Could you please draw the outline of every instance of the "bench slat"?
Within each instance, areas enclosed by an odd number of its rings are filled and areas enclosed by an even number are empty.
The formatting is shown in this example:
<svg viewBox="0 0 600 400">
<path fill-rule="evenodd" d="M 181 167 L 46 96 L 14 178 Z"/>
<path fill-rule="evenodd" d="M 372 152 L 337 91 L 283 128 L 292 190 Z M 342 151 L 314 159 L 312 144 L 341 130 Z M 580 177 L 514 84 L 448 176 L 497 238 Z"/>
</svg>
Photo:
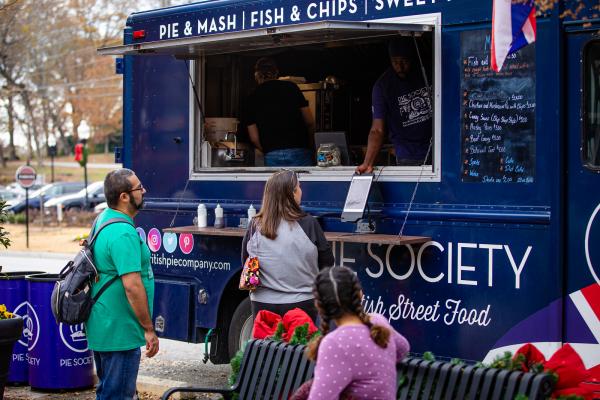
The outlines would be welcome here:
<svg viewBox="0 0 600 400">
<path fill-rule="evenodd" d="M 298 346 L 297 351 L 301 354 L 300 363 L 296 376 L 292 384 L 292 389 L 290 393 L 291 394 L 308 379 L 306 373 L 309 368 L 309 364 L 311 364 L 305 356 L 305 351 L 304 346 Z M 312 374 L 311 377 L 312 379 Z"/>
<path fill-rule="evenodd" d="M 491 399 L 493 392 L 493 388 L 500 370 L 496 369 L 490 369 L 486 371 L 485 378 L 483 382 L 480 398 L 485 400 L 486 399 Z"/>
<path fill-rule="evenodd" d="M 459 365 L 451 365 L 449 372 L 449 377 L 448 382 L 445 389 L 445 394 L 444 398 L 447 400 L 453 400 L 454 393 L 459 382 L 462 374 L 462 367 Z"/>
<path fill-rule="evenodd" d="M 284 357 L 286 349 L 286 345 L 281 342 L 277 348 L 272 367 L 270 372 L 268 375 L 267 387 L 265 391 L 265 395 L 267 398 L 273 394 L 274 386 L 279 370 L 281 369 L 282 361 Z"/>
<path fill-rule="evenodd" d="M 258 341 L 256 347 L 252 348 L 258 350 L 251 353 L 254 358 L 250 360 L 250 365 L 252 368 L 249 372 L 244 375 L 240 389 L 240 398 L 247 399 L 251 399 L 255 388 L 255 384 L 260 376 L 265 364 L 264 362 L 267 352 L 267 347 L 263 341 Z"/>
<path fill-rule="evenodd" d="M 404 373 L 405 377 L 405 381 L 404 385 L 400 389 L 400 394 L 398 395 L 398 399 L 407 400 L 413 385 L 413 380 L 416 373 L 418 369 L 418 365 L 420 364 L 422 360 L 416 358 L 412 358 L 407 360 L 407 368 Z"/>
<path fill-rule="evenodd" d="M 484 391 L 483 384 L 487 379 L 494 379 L 493 374 L 489 374 L 490 370 L 485 368 L 476 368 L 473 373 L 472 381 L 471 383 L 472 389 L 470 389 L 467 397 L 465 398 L 468 400 L 473 400 L 486 399 L 482 395 L 483 389 Z"/>
<path fill-rule="evenodd" d="M 425 379 L 428 374 L 429 369 L 432 363 L 431 361 L 422 361 L 419 365 L 412 390 L 412 394 L 410 398 L 412 400 L 417 400 L 420 398 L 423 385 Z"/>
<path fill-rule="evenodd" d="M 266 349 L 267 353 L 266 358 L 264 363 L 265 367 L 262 372 L 258 378 L 255 382 L 256 386 L 254 392 L 255 397 L 261 399 L 259 398 L 267 397 L 264 392 L 267 388 L 267 378 L 271 377 L 274 371 L 276 374 L 279 369 L 278 366 L 273 363 L 273 359 L 278 352 L 277 350 L 281 343 L 272 342 L 267 345 Z"/>
<path fill-rule="evenodd" d="M 452 368 L 452 365 L 448 363 L 444 363 L 441 367 L 435 392 L 433 400 L 439 400 L 443 399 L 444 391 L 448 380 L 450 376 L 450 372 Z"/>
<path fill-rule="evenodd" d="M 465 366 L 467 367 L 461 368 L 460 381 L 458 385 L 458 389 L 455 398 L 458 399 L 464 400 L 468 395 L 471 390 L 477 391 L 477 388 L 473 388 L 471 384 L 472 379 L 474 374 L 475 367 L 471 366 Z"/>
<path fill-rule="evenodd" d="M 496 382 L 494 385 L 494 389 L 492 395 L 491 400 L 500 400 L 502 397 L 507 380 L 510 373 L 510 371 L 505 370 L 501 370 L 496 377 Z"/>
<path fill-rule="evenodd" d="M 294 354 L 294 348 L 289 345 L 285 347 L 284 352 L 283 360 L 281 364 L 282 368 L 288 365 L 292 359 Z M 277 385 L 275 386 L 275 390 L 273 394 L 273 399 L 280 399 L 282 391 L 284 387 L 285 380 L 282 376 L 277 381 Z M 285 370 L 285 374 L 289 373 Z"/>
<path fill-rule="evenodd" d="M 513 400 L 516 395 L 517 389 L 520 383 L 521 378 L 524 372 L 521 371 L 514 371 L 509 374 L 508 383 L 505 390 L 504 397 L 505 400 Z"/>
<path fill-rule="evenodd" d="M 523 394 L 527 395 L 529 392 L 532 385 L 533 379 L 536 375 L 529 373 L 524 373 L 521 378 L 519 385 L 516 392 L 518 394 Z"/>
<path fill-rule="evenodd" d="M 530 390 L 528 394 L 529 400 L 540 400 L 548 398 L 552 392 L 555 383 L 553 378 L 549 375 L 536 374 L 533 380 Z"/>
<path fill-rule="evenodd" d="M 444 363 L 437 361 L 432 363 L 429 367 L 427 372 L 425 386 L 422 394 L 422 398 L 426 399 L 430 399 L 434 391 L 437 384 L 437 378 L 440 373 L 441 368 Z"/>
<path fill-rule="evenodd" d="M 300 346 L 294 346 L 293 349 L 292 361 L 289 367 L 289 372 L 285 378 L 285 385 L 283 389 L 282 396 L 283 399 L 287 399 L 292 393 L 293 387 L 293 383 L 295 380 L 296 374 L 298 374 L 300 368 L 301 360 L 304 359 L 303 355 L 303 348 L 300 348 Z"/>
</svg>

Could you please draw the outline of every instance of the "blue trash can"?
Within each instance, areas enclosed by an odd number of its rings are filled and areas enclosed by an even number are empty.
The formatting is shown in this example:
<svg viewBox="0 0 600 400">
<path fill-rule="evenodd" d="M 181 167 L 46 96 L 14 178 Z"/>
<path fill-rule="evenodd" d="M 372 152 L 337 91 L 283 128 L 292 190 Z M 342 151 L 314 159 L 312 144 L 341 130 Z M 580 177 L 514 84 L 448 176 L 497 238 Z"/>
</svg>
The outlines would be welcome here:
<svg viewBox="0 0 600 400">
<path fill-rule="evenodd" d="M 0 273 L 0 299 L 6 306 L 8 311 L 18 315 L 24 319 L 24 325 L 27 326 L 27 319 L 29 304 L 27 301 L 27 283 L 25 277 L 28 275 L 44 273 L 41 271 L 19 271 L 17 272 L 4 272 Z M 20 339 L 15 343 L 11 360 L 7 382 L 9 384 L 19 385 L 28 384 L 27 344 L 28 340 L 27 331 L 24 332 Z"/>
<path fill-rule="evenodd" d="M 57 324 L 52 314 L 50 301 L 53 288 L 55 283 L 59 278 L 59 274 L 42 274 L 25 277 L 28 283 L 28 298 L 31 305 L 29 319 L 32 323 L 28 345 L 29 383 L 32 389 L 50 390 L 73 389 L 80 389 L 92 387 L 94 382 L 93 365 L 93 356 L 88 347 L 84 324 L 73 325 Z"/>
</svg>

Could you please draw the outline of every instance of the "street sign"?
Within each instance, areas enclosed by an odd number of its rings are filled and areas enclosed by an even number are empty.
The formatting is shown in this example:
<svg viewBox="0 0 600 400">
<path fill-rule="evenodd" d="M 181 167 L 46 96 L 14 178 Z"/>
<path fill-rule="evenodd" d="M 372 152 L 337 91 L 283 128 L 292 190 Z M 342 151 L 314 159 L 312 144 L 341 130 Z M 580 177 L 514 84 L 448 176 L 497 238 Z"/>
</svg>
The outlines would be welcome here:
<svg viewBox="0 0 600 400">
<path fill-rule="evenodd" d="M 26 189 L 32 187 L 35 182 L 37 175 L 35 170 L 32 166 L 25 165 L 18 168 L 16 172 L 15 178 L 17 182 L 21 185 L 21 187 Z"/>
</svg>

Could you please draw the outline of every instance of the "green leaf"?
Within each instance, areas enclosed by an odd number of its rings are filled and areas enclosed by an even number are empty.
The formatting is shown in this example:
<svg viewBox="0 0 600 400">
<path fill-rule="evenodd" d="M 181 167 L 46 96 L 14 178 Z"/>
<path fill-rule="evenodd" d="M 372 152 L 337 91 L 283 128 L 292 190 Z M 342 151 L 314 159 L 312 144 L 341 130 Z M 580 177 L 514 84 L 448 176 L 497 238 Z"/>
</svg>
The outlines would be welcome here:
<svg viewBox="0 0 600 400">
<path fill-rule="evenodd" d="M 285 332 L 283 323 L 280 321 L 277 326 L 276 330 L 272 338 L 271 339 L 275 341 L 282 341 L 284 332 Z"/>
</svg>

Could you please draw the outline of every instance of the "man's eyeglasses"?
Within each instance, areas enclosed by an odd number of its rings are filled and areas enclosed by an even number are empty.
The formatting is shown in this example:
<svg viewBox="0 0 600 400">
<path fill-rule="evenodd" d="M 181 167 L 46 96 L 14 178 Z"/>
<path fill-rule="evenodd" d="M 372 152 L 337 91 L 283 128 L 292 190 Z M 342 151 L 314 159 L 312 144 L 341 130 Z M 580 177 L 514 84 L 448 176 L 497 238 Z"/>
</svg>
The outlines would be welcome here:
<svg viewBox="0 0 600 400">
<path fill-rule="evenodd" d="M 141 183 L 138 187 L 130 190 L 126 191 L 126 193 L 132 193 L 130 192 L 141 190 L 139 191 L 144 191 L 145 189 Z"/>
</svg>

